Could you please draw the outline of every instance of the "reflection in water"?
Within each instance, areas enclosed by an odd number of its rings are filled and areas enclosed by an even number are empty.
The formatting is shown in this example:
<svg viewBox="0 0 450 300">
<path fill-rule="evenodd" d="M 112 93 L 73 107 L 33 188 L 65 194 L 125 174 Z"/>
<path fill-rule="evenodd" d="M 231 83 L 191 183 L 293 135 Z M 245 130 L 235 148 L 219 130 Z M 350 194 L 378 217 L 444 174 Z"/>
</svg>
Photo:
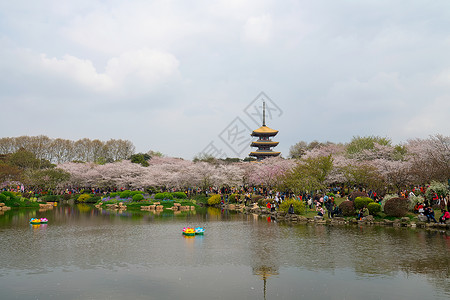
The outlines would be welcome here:
<svg viewBox="0 0 450 300">
<path fill-rule="evenodd" d="M 259 276 L 263 281 L 263 293 L 264 299 L 266 299 L 267 283 L 267 279 L 272 275 L 278 275 L 279 263 L 279 254 L 274 243 L 266 242 L 269 240 L 277 241 L 277 230 L 276 225 L 272 226 L 269 224 L 265 224 L 265 226 L 257 226 L 255 231 L 250 237 L 250 247 L 253 252 L 251 263 L 253 274 Z M 254 221 L 259 220 L 252 215 Z"/>
<path fill-rule="evenodd" d="M 253 274 L 258 276 L 259 277 L 263 280 L 263 291 L 264 299 L 266 299 L 267 284 L 267 280 L 270 276 L 279 274 L 278 271 L 273 269 L 273 268 L 265 266 L 261 266 L 261 267 L 255 269 L 254 267 L 253 270 Z"/>
<path fill-rule="evenodd" d="M 246 298 L 325 299 L 370 299 L 411 298 L 444 299 L 450 297 L 450 236 L 448 231 L 433 231 L 418 229 L 350 226 L 296 225 L 270 222 L 266 219 L 210 208 L 200 210 L 196 213 L 184 212 L 180 214 L 131 211 L 120 212 L 94 209 L 90 206 L 61 206 L 45 212 L 33 210 L 10 210 L 0 217 L 1 254 L 0 269 L 2 299 L 14 298 L 33 299 L 38 292 L 42 298 L 87 299 L 121 298 L 146 299 L 151 295 L 156 299 L 196 298 L 201 299 Z M 205 236 L 182 236 L 181 230 L 185 226 L 206 228 Z M 29 225 L 30 217 L 49 219 L 48 224 Z M 343 286 L 349 287 L 345 291 L 337 292 Z"/>
</svg>

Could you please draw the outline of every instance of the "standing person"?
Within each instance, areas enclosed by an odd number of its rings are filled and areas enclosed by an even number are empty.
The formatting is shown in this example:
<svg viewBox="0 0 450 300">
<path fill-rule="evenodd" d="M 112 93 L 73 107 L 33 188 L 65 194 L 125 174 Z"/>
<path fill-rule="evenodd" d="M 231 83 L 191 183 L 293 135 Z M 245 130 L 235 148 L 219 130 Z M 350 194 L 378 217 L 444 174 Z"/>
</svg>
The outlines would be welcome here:
<svg viewBox="0 0 450 300">
<path fill-rule="evenodd" d="M 329 200 L 325 202 L 325 206 L 327 210 L 328 216 L 328 218 L 332 218 L 333 203 L 331 199 L 329 199 Z"/>
<path fill-rule="evenodd" d="M 312 209 L 312 202 L 313 204 L 312 199 L 309 195 L 307 202 L 307 203 L 309 207 L 309 209 Z"/>
</svg>

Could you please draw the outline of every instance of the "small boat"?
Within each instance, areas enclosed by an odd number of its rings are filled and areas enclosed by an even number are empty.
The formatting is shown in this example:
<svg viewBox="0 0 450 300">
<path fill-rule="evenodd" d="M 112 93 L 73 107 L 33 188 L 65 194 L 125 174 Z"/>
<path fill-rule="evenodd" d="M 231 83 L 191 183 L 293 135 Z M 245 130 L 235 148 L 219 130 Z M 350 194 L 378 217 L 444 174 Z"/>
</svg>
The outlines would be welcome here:
<svg viewBox="0 0 450 300">
<path fill-rule="evenodd" d="M 203 230 L 205 229 L 201 227 L 197 227 L 196 229 L 195 227 L 195 234 L 198 235 L 204 235 L 205 230 Z"/>
<path fill-rule="evenodd" d="M 195 236 L 195 229 L 193 228 L 186 227 L 184 228 L 183 229 L 183 235 L 188 236 Z"/>
<path fill-rule="evenodd" d="M 48 219 L 46 218 L 31 218 L 30 220 L 30 224 L 35 225 L 43 224 L 47 224 L 48 223 Z"/>
</svg>

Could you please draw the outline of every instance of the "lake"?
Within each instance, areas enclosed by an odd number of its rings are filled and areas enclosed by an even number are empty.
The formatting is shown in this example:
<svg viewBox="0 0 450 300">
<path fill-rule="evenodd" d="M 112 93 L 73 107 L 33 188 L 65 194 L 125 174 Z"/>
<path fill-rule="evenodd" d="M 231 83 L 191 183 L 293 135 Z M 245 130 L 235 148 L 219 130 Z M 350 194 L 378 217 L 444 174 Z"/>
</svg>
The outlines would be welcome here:
<svg viewBox="0 0 450 300">
<path fill-rule="evenodd" d="M 310 224 L 300 225 L 277 223 L 270 219 L 211 208 L 177 214 L 165 212 L 158 215 L 152 212 L 99 210 L 87 205 L 61 205 L 47 212 L 30 209 L 10 210 L 0 216 L 0 299 L 7 299 L 399 299 L 450 299 L 450 231 L 351 225 L 331 226 Z M 185 226 L 206 228 L 205 236 L 185 237 L 180 233 Z M 49 221 L 47 225 L 29 225 L 30 217 L 46 217 Z"/>
</svg>

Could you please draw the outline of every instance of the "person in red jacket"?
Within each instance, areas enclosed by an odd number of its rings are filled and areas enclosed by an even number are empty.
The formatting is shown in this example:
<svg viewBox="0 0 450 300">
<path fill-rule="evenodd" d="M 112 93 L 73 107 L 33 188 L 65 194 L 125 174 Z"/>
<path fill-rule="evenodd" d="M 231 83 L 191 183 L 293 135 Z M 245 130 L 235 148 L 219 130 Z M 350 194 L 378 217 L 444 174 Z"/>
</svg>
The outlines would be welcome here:
<svg viewBox="0 0 450 300">
<path fill-rule="evenodd" d="M 449 220 L 450 218 L 450 214 L 449 212 L 444 210 L 443 213 L 443 215 L 439 218 L 439 222 L 443 224 L 445 224 L 446 220 Z"/>
<path fill-rule="evenodd" d="M 424 207 L 422 203 L 419 203 L 418 208 L 418 212 L 421 214 L 423 214 L 424 210 Z"/>
</svg>

